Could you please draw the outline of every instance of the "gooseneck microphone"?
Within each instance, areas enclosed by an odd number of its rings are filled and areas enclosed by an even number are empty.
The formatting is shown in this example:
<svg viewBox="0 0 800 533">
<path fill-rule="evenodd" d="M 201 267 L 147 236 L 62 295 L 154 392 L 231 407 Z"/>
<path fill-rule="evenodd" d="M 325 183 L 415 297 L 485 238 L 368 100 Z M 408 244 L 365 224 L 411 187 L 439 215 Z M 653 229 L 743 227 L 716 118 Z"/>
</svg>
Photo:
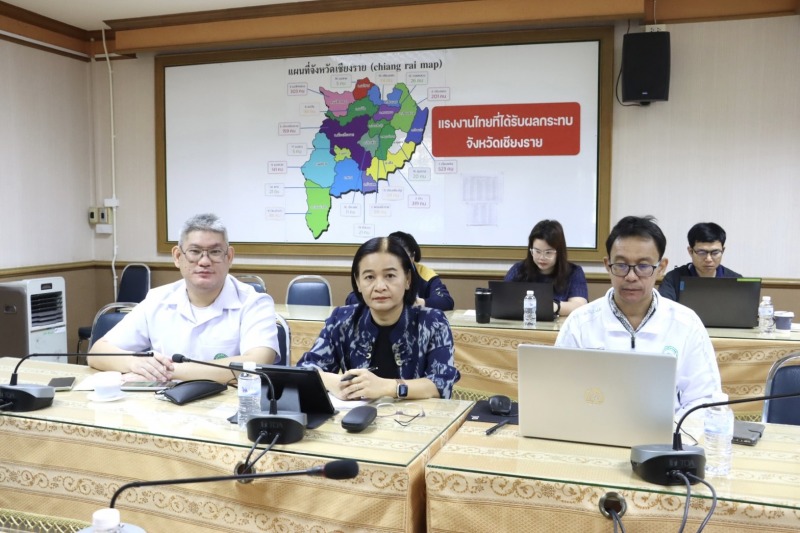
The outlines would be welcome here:
<svg viewBox="0 0 800 533">
<path fill-rule="evenodd" d="M 268 412 L 263 412 L 247 421 L 247 432 L 249 440 L 253 442 L 260 440 L 272 440 L 278 444 L 290 444 L 302 440 L 307 422 L 306 413 L 282 412 L 278 410 L 276 392 L 268 373 L 257 370 L 255 362 L 231 362 L 228 366 L 216 365 L 212 363 L 190 359 L 180 354 L 173 354 L 172 361 L 182 363 L 189 362 L 255 374 L 265 379 L 268 383 L 269 405 Z"/>
<path fill-rule="evenodd" d="M 53 402 L 55 395 L 55 388 L 48 386 L 29 384 L 18 384 L 18 371 L 22 363 L 31 357 L 74 356 L 83 356 L 88 354 L 82 353 L 33 353 L 20 358 L 11 375 L 9 385 L 0 385 L 0 409 L 15 412 L 29 412 L 49 407 Z M 124 356 L 147 357 L 153 356 L 152 352 L 144 352 L 140 353 L 95 353 L 89 355 L 108 356 Z"/>
<path fill-rule="evenodd" d="M 704 448 L 697 446 L 683 446 L 680 433 L 682 424 L 688 415 L 697 410 L 711 407 L 795 397 L 800 397 L 800 392 L 787 393 L 701 404 L 695 406 L 686 411 L 678 421 L 673 437 L 673 445 L 663 444 L 639 445 L 631 447 L 631 463 L 633 472 L 646 481 L 661 485 L 680 485 L 685 483 L 685 479 L 679 476 L 675 472 L 685 475 L 695 484 L 704 479 L 706 458 Z"/>
<path fill-rule="evenodd" d="M 359 471 L 359 464 L 353 460 L 335 460 L 319 466 L 304 470 L 280 472 L 267 472 L 247 474 L 205 477 L 133 482 L 122 485 L 115 491 L 111 499 L 109 507 L 114 508 L 116 501 L 122 492 L 130 488 L 212 482 L 221 481 L 235 481 L 294 476 L 319 476 L 333 480 L 351 479 L 357 476 Z"/>
</svg>

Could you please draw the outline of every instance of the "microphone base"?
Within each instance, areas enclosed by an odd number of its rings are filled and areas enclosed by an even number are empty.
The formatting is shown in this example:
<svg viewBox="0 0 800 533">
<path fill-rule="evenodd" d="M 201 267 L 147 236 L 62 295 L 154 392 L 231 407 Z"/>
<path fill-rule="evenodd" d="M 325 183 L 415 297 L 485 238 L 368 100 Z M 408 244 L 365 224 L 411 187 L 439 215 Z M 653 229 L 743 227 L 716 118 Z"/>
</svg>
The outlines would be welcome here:
<svg viewBox="0 0 800 533">
<path fill-rule="evenodd" d="M 305 413 L 299 412 L 279 412 L 275 415 L 264 413 L 255 416 L 246 422 L 248 439 L 255 442 L 261 433 L 267 433 L 266 437 L 262 438 L 261 442 L 265 444 L 270 443 L 278 434 L 278 439 L 275 444 L 288 444 L 297 442 L 303 439 L 307 422 L 307 417 Z"/>
<path fill-rule="evenodd" d="M 48 407 L 52 405 L 55 395 L 55 389 L 49 386 L 31 385 L 22 384 L 18 385 L 0 385 L 0 399 L 3 403 L 11 401 L 12 405 L 8 410 L 14 412 L 25 412 L 34 411 Z"/>
<path fill-rule="evenodd" d="M 703 448 L 696 446 L 685 446 L 680 450 L 674 450 L 672 445 L 665 444 L 636 445 L 631 448 L 631 465 L 634 473 L 645 481 L 660 485 L 683 485 L 686 481 L 671 474 L 676 471 L 685 474 L 691 474 L 700 479 L 704 479 L 706 459 Z M 690 484 L 697 484 L 698 480 L 689 477 Z"/>
</svg>

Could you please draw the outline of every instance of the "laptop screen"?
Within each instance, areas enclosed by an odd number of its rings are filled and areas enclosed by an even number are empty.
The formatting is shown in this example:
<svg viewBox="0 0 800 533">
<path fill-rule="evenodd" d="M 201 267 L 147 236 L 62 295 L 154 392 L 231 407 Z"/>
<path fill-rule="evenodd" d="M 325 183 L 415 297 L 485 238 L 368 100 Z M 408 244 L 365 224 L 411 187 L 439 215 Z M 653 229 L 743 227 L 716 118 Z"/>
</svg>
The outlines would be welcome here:
<svg viewBox="0 0 800 533">
<path fill-rule="evenodd" d="M 671 443 L 676 390 L 675 383 L 677 359 L 671 354 L 659 354 L 630 351 L 621 352 L 522 344 L 518 348 L 518 375 L 519 427 L 521 436 L 628 447 L 644 444 Z"/>
<path fill-rule="evenodd" d="M 723 278 L 681 277 L 678 292 L 678 302 L 694 310 L 706 327 L 752 328 L 757 326 L 757 318 L 761 287 L 761 280 L 757 278 Z"/>
<path fill-rule="evenodd" d="M 500 281 L 489 281 L 489 288 L 492 294 L 491 317 L 495 319 L 517 320 L 521 321 L 523 317 L 523 300 L 528 290 L 533 290 L 537 301 L 537 321 L 552 322 L 555 318 L 553 308 L 553 284 L 547 283 Z"/>
</svg>

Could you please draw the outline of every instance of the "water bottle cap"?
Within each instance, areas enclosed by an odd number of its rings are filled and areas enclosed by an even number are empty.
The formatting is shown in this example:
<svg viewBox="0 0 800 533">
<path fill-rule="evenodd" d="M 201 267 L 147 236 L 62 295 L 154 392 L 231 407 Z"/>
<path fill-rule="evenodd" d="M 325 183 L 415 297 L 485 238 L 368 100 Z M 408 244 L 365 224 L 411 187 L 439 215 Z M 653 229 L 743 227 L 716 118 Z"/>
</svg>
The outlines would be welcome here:
<svg viewBox="0 0 800 533">
<path fill-rule="evenodd" d="M 711 400 L 707 403 L 727 402 L 729 399 L 728 395 L 724 393 L 720 392 L 714 392 L 712 395 Z"/>
<path fill-rule="evenodd" d="M 527 290 L 527 295 L 531 296 L 534 295 L 534 291 L 532 290 Z"/>
<path fill-rule="evenodd" d="M 92 527 L 98 529 L 111 529 L 120 526 L 120 513 L 118 509 L 110 508 L 104 508 L 94 512 L 92 516 Z"/>
</svg>

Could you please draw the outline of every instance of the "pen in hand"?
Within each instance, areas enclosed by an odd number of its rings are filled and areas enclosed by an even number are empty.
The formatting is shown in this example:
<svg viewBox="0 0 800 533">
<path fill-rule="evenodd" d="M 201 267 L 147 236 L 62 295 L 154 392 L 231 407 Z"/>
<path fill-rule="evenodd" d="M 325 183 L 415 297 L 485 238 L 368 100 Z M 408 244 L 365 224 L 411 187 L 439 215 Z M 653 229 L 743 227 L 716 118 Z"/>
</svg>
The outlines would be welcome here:
<svg viewBox="0 0 800 533">
<path fill-rule="evenodd" d="M 496 424 L 490 428 L 486 430 L 485 434 L 488 436 L 494 433 L 499 429 L 508 423 L 510 421 L 507 419 Z"/>
<path fill-rule="evenodd" d="M 341 378 L 340 382 L 345 382 L 350 381 L 355 378 L 357 374 L 346 374 L 345 376 Z M 377 367 L 370 367 L 365 369 L 363 369 L 368 371 L 373 372 L 377 370 Z"/>
</svg>

